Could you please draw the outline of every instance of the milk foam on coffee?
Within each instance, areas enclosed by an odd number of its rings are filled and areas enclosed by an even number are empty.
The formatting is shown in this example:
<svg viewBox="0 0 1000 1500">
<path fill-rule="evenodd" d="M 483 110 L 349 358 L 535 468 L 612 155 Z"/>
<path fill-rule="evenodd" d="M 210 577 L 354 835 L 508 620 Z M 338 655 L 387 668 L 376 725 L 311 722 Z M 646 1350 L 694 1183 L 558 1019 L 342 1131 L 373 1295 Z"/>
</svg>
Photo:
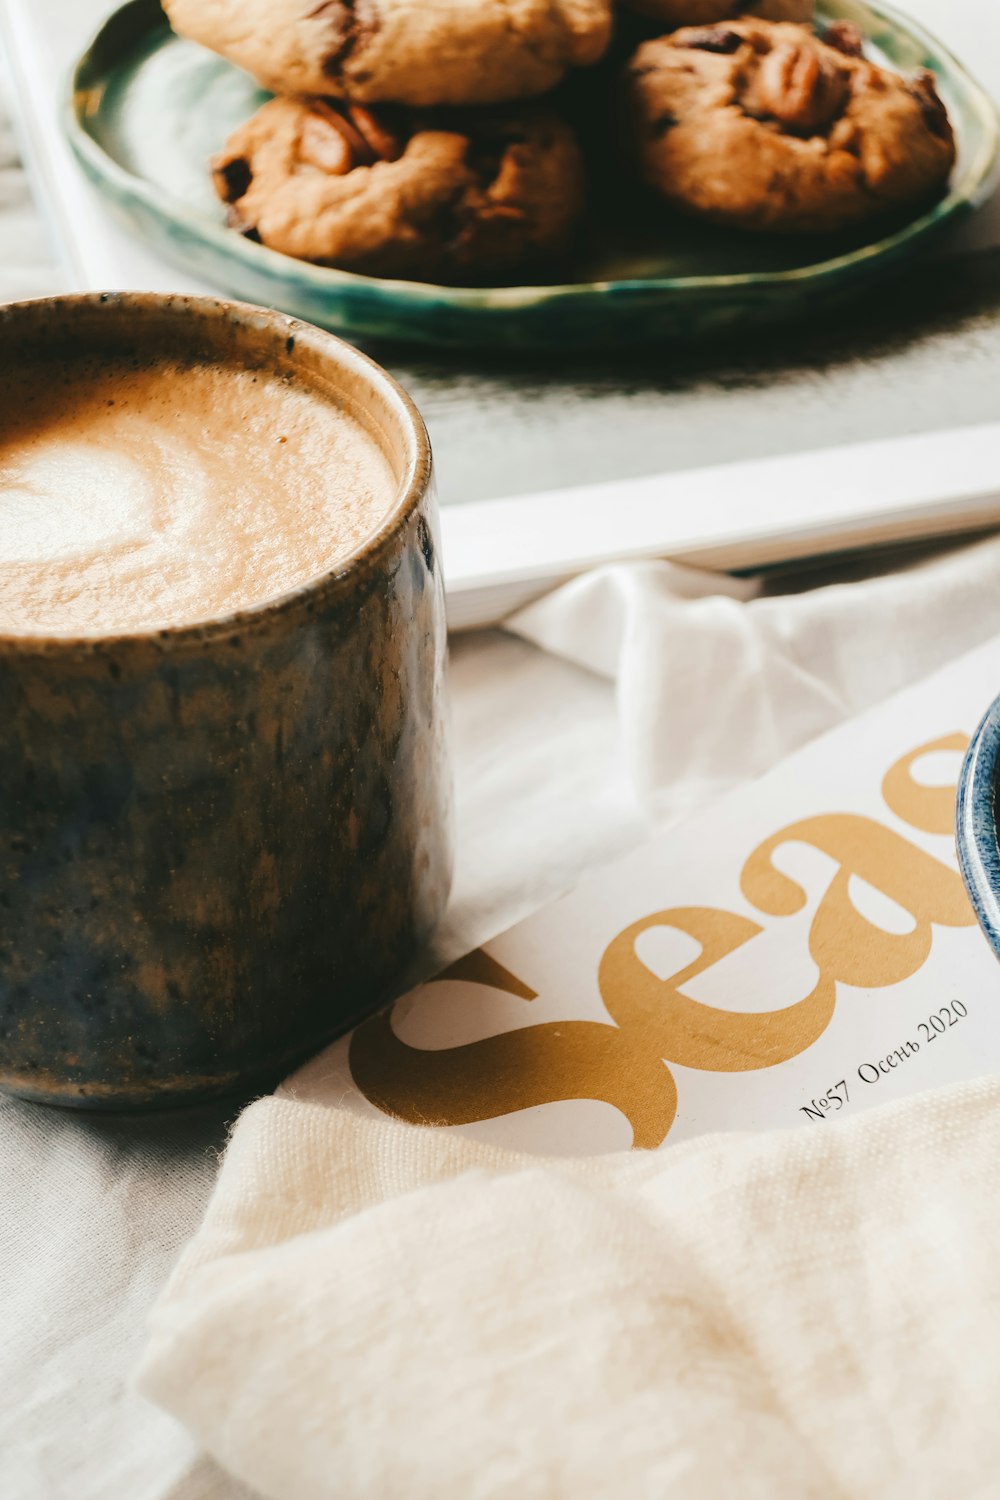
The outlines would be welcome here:
<svg viewBox="0 0 1000 1500">
<path fill-rule="evenodd" d="M 279 376 L 221 363 L 184 364 L 159 357 L 153 365 L 102 355 L 100 362 L 77 358 L 37 358 L 0 372 L 0 634 L 105 635 L 212 620 L 273 598 L 332 569 L 377 529 L 394 501 L 399 484 L 375 437 L 334 398 Z"/>
</svg>

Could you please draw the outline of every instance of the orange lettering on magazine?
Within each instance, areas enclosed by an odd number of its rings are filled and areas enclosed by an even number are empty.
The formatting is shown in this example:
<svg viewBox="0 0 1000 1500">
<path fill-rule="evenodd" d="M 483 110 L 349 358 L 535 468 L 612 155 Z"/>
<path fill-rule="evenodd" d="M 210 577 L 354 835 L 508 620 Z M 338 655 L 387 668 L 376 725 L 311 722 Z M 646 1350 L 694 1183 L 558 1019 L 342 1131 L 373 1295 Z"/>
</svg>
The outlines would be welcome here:
<svg viewBox="0 0 1000 1500">
<path fill-rule="evenodd" d="M 806 843 L 832 859 L 838 867 L 809 924 L 809 953 L 817 971 L 817 984 L 805 999 L 773 1011 L 750 1013 L 706 1005 L 685 994 L 683 988 L 765 930 L 748 916 L 710 907 L 678 907 L 654 913 L 631 923 L 609 943 L 598 964 L 598 986 L 611 1022 L 568 1020 L 516 1028 L 453 1048 L 415 1048 L 395 1035 L 389 1011 L 361 1025 L 350 1040 L 350 1068 L 358 1088 L 381 1111 L 413 1124 L 444 1126 L 468 1124 L 559 1101 L 593 1098 L 615 1107 L 632 1126 L 634 1147 L 653 1149 L 665 1140 L 675 1117 L 678 1092 L 668 1064 L 722 1073 L 764 1069 L 802 1054 L 824 1033 L 834 1012 L 838 984 L 870 990 L 898 983 L 917 972 L 930 953 L 934 926 L 965 927 L 975 920 L 958 873 L 903 836 L 871 817 L 834 812 L 800 820 L 761 843 L 744 863 L 740 883 L 743 896 L 758 912 L 777 920 L 803 910 L 807 893 L 773 863 L 775 853 L 790 842 Z M 955 787 L 923 785 L 912 775 L 917 762 L 928 754 L 965 749 L 967 736 L 955 733 L 922 744 L 891 766 L 882 783 L 883 800 L 897 819 L 924 833 L 951 836 Z M 491 993 L 506 993 L 532 1003 L 537 993 L 483 950 L 476 950 L 438 977 Z M 655 927 L 671 927 L 692 937 L 701 949 L 695 960 L 666 979 L 652 972 L 635 951 L 638 938 Z M 865 882 L 912 915 L 912 931 L 890 933 L 864 917 L 850 897 L 853 877 Z"/>
</svg>

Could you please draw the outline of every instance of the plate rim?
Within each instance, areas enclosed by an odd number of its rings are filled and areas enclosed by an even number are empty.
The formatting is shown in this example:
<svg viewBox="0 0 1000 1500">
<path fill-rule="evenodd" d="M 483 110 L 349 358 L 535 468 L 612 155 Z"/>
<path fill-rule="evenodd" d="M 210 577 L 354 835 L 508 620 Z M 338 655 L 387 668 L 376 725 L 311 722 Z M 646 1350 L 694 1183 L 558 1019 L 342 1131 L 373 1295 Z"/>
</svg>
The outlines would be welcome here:
<svg viewBox="0 0 1000 1500">
<path fill-rule="evenodd" d="M 155 11 L 155 0 L 124 0 L 96 28 L 71 67 L 60 111 L 63 129 L 79 163 L 96 184 L 113 186 L 123 199 L 139 204 L 163 223 L 181 227 L 223 256 L 242 261 L 250 271 L 276 279 L 293 275 L 315 294 L 362 291 L 377 303 L 448 306 L 455 309 L 503 313 L 598 296 L 621 297 L 651 295 L 661 298 L 741 292 L 749 294 L 800 284 L 816 287 L 870 264 L 895 257 L 915 242 L 980 206 L 1000 176 L 1000 108 L 954 53 L 925 27 L 882 0 L 864 0 L 863 9 L 913 41 L 957 79 L 985 134 L 977 152 L 948 192 L 929 209 L 890 234 L 855 249 L 809 265 L 778 270 L 696 275 L 631 277 L 556 283 L 473 287 L 370 276 L 300 260 L 243 238 L 172 196 L 165 197 L 144 178 L 126 168 L 99 144 L 83 123 L 79 100 L 85 92 L 79 79 L 105 34 L 127 11 Z M 845 4 L 845 0 L 828 0 L 828 4 Z"/>
</svg>

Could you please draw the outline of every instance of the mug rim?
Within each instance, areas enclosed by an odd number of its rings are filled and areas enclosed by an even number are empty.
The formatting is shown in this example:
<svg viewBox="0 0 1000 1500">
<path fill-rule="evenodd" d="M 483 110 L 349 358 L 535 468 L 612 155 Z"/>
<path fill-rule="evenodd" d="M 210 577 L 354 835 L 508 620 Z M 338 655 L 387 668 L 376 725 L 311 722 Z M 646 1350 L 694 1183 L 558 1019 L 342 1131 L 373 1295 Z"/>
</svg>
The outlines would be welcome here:
<svg viewBox="0 0 1000 1500">
<path fill-rule="evenodd" d="M 290 361 L 300 345 L 310 349 L 323 362 L 354 373 L 380 392 L 397 418 L 404 445 L 404 471 L 393 500 L 376 528 L 331 568 L 280 593 L 227 614 L 178 624 L 90 634 L 13 633 L 0 630 L 0 655 L 87 653 L 151 646 L 164 652 L 256 628 L 305 605 L 313 608 L 348 592 L 376 568 L 384 554 L 422 504 L 431 485 L 432 456 L 429 436 L 422 416 L 408 393 L 379 363 L 336 335 L 281 311 L 215 295 L 126 290 L 67 293 L 10 302 L 0 306 L 0 336 L 21 318 L 42 317 L 43 308 L 72 315 L 83 309 L 115 308 L 139 318 L 154 309 L 181 320 L 187 317 L 209 325 L 218 320 L 283 336 Z"/>
<path fill-rule="evenodd" d="M 960 771 L 956 809 L 956 846 L 961 875 L 980 926 L 996 954 L 1000 957 L 1000 845 L 996 817 L 996 791 L 998 760 L 1000 756 L 1000 700 L 999 696 L 990 705 L 971 740 Z"/>
</svg>

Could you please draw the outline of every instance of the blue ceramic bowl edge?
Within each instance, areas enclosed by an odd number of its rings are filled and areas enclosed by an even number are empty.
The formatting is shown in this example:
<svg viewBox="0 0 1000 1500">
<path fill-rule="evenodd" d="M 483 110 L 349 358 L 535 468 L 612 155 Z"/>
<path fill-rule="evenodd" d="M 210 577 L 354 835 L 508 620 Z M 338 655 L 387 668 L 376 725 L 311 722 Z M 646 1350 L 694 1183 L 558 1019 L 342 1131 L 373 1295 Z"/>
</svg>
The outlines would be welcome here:
<svg viewBox="0 0 1000 1500">
<path fill-rule="evenodd" d="M 1000 841 L 997 834 L 995 806 L 997 763 L 1000 752 L 1000 700 L 999 696 L 988 709 L 971 740 L 960 773 L 956 806 L 956 845 L 960 871 L 979 923 L 995 952 L 1000 958 Z"/>
</svg>

